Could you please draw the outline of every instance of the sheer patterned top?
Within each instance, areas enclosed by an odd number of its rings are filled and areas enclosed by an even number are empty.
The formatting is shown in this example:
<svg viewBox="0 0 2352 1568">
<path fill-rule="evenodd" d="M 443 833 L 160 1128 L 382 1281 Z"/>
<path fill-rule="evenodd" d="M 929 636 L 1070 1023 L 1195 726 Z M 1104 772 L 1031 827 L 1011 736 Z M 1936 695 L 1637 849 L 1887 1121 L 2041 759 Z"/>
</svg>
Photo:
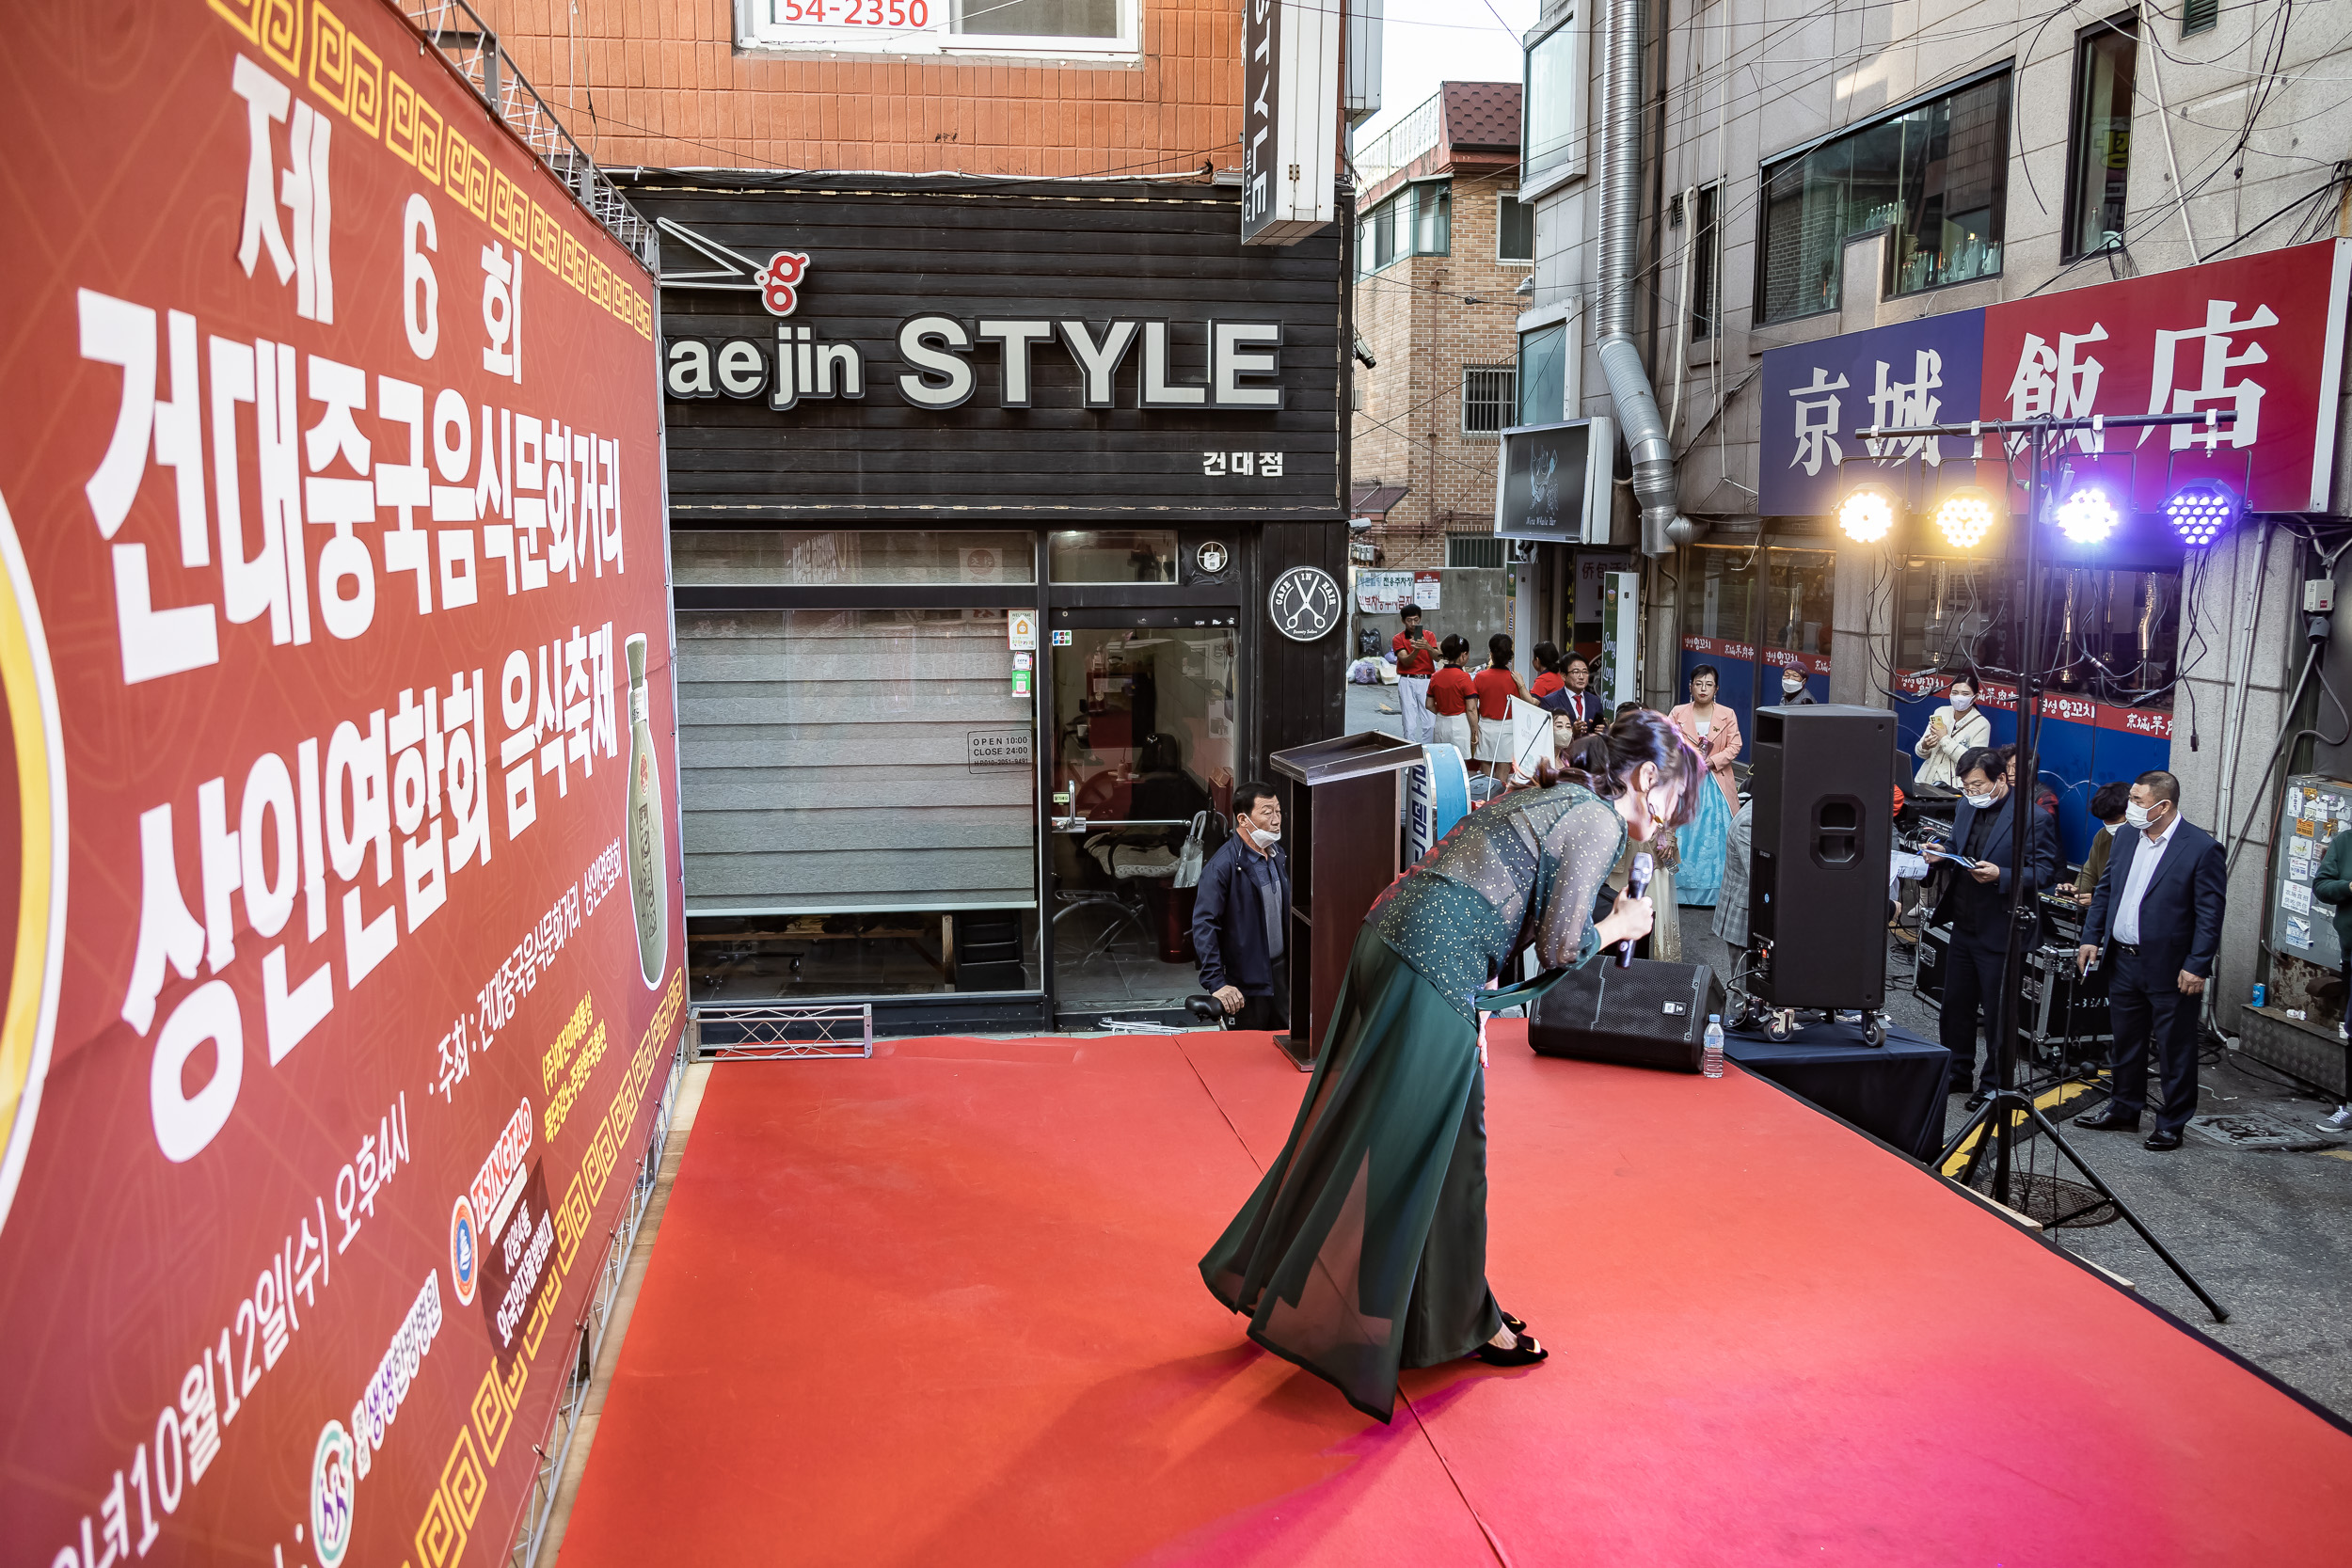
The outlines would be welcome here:
<svg viewBox="0 0 2352 1568">
<path fill-rule="evenodd" d="M 1598 944 L 1592 927 L 1595 897 L 1621 854 L 1627 836 L 1623 819 L 1611 803 L 1576 785 L 1562 783 L 1549 788 L 1518 790 L 1468 815 L 1410 872 L 1380 895 L 1366 923 L 1406 963 L 1432 983 L 1466 1019 L 1474 1022 L 1472 995 L 1531 946 L 1543 969 L 1582 965 Z"/>
</svg>

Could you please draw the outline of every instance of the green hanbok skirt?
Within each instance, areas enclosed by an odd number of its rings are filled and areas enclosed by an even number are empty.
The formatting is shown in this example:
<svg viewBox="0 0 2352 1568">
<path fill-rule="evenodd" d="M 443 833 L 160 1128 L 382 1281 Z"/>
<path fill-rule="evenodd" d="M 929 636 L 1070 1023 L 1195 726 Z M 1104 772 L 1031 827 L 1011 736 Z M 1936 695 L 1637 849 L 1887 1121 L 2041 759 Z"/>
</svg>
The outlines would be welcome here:
<svg viewBox="0 0 2352 1568">
<path fill-rule="evenodd" d="M 1359 932 L 1313 1075 L 1282 1153 L 1200 1266 L 1208 1289 L 1227 1307 L 1248 1316 L 1251 1339 L 1334 1384 L 1355 1407 L 1385 1422 L 1391 1418 L 1400 1367 L 1428 1366 L 1467 1355 L 1498 1332 L 1502 1319 L 1486 1279 L 1486 1145 L 1483 1078 L 1475 1025 L 1370 927 Z"/>
</svg>

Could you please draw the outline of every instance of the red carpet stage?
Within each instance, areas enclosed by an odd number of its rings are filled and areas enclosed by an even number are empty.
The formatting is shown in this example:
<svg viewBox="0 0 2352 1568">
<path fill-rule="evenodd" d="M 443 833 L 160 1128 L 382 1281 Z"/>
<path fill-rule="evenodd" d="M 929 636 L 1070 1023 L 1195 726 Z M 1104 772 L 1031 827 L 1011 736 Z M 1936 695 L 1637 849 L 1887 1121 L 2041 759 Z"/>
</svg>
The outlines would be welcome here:
<svg viewBox="0 0 2352 1568">
<path fill-rule="evenodd" d="M 1305 1083 L 1259 1035 L 882 1042 L 874 1058 L 719 1066 L 689 1144 L 562 1550 L 563 1568 L 658 1564 L 1819 1564 L 2146 1565 L 2342 1563 L 2352 1539 L 2352 1435 L 2091 1274 L 1844 1126 L 1736 1069 L 1722 1082 L 1532 1057 L 1518 1023 L 1497 1024 L 1489 1082 L 1491 1281 L 1554 1352 L 1548 1366 L 1505 1371 L 1469 1363 L 1408 1373 L 1393 1425 L 1367 1421 L 1320 1381 L 1248 1345 L 1194 1269 L 1284 1138 Z"/>
</svg>

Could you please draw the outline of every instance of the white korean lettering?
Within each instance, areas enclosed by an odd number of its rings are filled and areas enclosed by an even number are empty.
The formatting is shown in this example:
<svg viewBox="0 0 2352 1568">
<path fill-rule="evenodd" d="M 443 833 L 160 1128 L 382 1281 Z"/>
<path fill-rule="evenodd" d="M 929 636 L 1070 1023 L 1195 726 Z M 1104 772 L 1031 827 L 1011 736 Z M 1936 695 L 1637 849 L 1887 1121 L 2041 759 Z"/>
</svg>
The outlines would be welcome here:
<svg viewBox="0 0 2352 1568">
<path fill-rule="evenodd" d="M 380 420 L 407 425 L 409 437 L 405 462 L 395 462 L 377 456 L 372 469 L 377 505 L 397 507 L 398 527 L 386 532 L 383 543 L 387 573 L 405 571 L 414 574 L 418 613 L 429 614 L 433 608 L 430 533 L 416 527 L 415 507 L 430 504 L 431 488 L 423 452 L 425 424 L 421 386 L 381 374 L 377 378 L 377 410 Z M 471 530 L 462 530 L 467 542 L 466 560 L 471 561 Z M 442 603 L 452 603 L 445 582 Z"/>
<path fill-rule="evenodd" d="M 177 467 L 183 565 L 206 564 L 200 454 L 196 435 L 193 320 L 177 311 L 170 314 L 173 402 L 160 405 L 156 400 L 156 322 L 151 309 L 87 290 L 78 291 L 81 354 L 85 358 L 122 368 L 122 389 L 114 433 L 85 491 L 103 539 L 114 540 L 135 500 L 146 469 L 151 430 L 159 461 Z M 147 545 L 124 541 L 111 546 L 120 657 L 126 685 L 214 664 L 218 660 L 217 625 L 210 603 L 155 610 Z"/>
<path fill-rule="evenodd" d="M 291 89 L 263 68 L 241 54 L 232 70 L 232 92 L 246 100 L 247 112 L 248 157 L 241 237 L 237 258 L 246 277 L 250 277 L 264 244 L 280 284 L 292 277 L 294 262 L 279 226 L 274 182 L 275 163 L 270 124 L 286 120 L 293 97 Z"/>
</svg>

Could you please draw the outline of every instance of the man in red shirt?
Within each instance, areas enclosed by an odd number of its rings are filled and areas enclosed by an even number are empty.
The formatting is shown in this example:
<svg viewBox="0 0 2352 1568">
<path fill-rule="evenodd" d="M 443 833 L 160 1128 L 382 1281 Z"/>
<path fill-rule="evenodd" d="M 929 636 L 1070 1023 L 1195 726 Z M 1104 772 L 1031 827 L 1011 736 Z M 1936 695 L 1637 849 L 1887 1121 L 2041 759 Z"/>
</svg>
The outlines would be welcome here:
<svg viewBox="0 0 2352 1568">
<path fill-rule="evenodd" d="M 1398 671 L 1398 685 L 1405 739 L 1413 745 L 1429 743 L 1432 726 L 1427 703 L 1428 683 L 1435 672 L 1438 645 L 1434 634 L 1422 628 L 1421 609 L 1409 601 L 1399 608 L 1403 629 L 1392 641 L 1392 656 Z"/>
</svg>

